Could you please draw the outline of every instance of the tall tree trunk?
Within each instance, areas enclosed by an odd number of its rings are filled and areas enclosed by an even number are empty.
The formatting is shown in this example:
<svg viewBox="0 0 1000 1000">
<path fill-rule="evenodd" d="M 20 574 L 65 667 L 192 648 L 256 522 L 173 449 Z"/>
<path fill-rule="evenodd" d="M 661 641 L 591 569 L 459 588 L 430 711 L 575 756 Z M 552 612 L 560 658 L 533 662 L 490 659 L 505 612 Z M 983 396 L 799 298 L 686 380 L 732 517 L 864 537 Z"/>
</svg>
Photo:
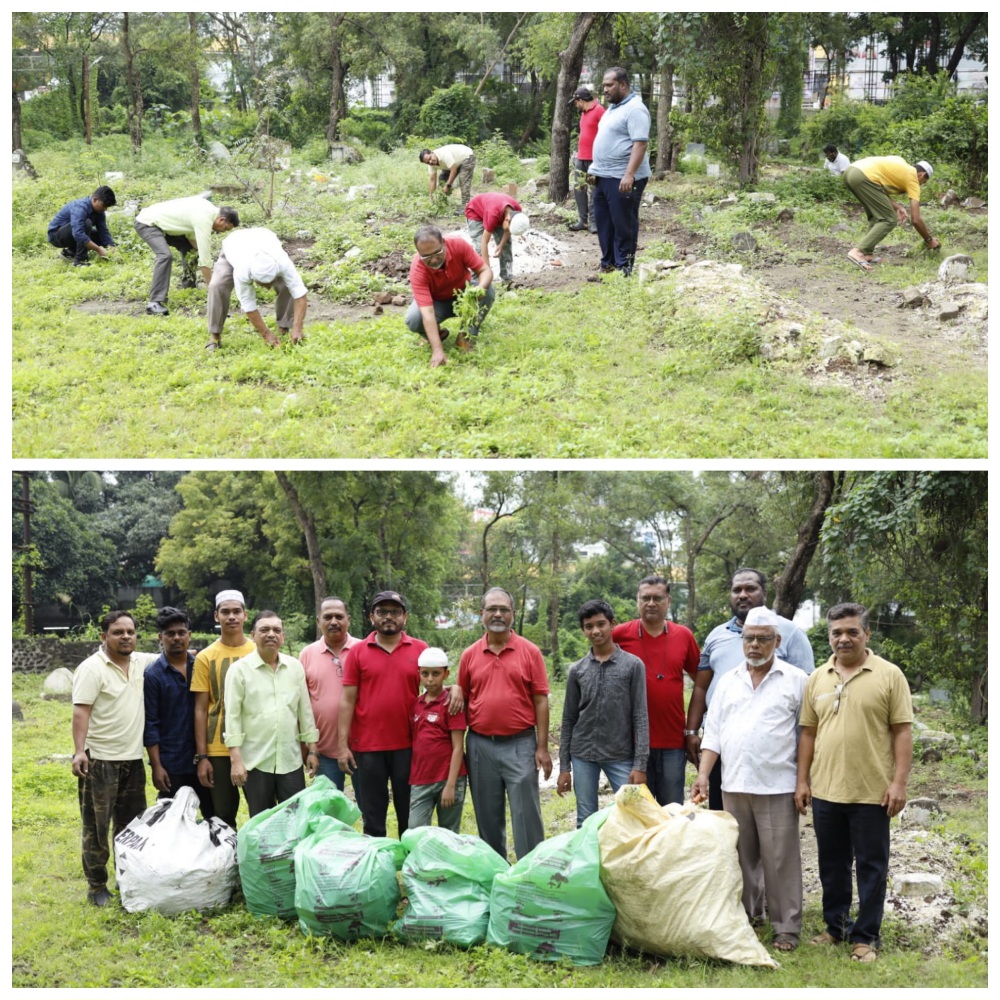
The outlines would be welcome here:
<svg viewBox="0 0 1000 1000">
<path fill-rule="evenodd" d="M 560 541 L 558 529 L 554 529 L 552 535 L 552 580 L 549 601 L 549 645 L 552 658 L 554 675 L 558 679 L 564 675 L 560 661 L 559 630 L 560 616 L 560 591 L 559 575 L 561 570 L 560 553 Z M 558 477 L 558 471 L 553 476 Z"/>
<path fill-rule="evenodd" d="M 122 30 L 122 49 L 125 61 L 125 73 L 129 96 L 127 113 L 131 143 L 134 154 L 140 152 L 142 143 L 142 127 L 143 101 L 140 76 L 136 64 L 136 53 L 131 41 L 129 22 L 129 15 L 126 11 L 123 15 Z M 86 80 L 84 82 L 85 90 L 89 91 Z"/>
<path fill-rule="evenodd" d="M 340 31 L 346 17 L 346 12 L 328 12 L 329 37 L 329 62 L 331 73 L 331 86 L 327 132 L 328 146 L 328 156 L 332 151 L 332 147 L 337 138 L 343 108 L 345 104 L 344 85 L 346 70 L 342 57 L 342 40 Z"/>
<path fill-rule="evenodd" d="M 16 86 L 12 86 L 13 99 L 12 110 L 12 150 L 23 150 L 21 126 L 21 104 Z"/>
<path fill-rule="evenodd" d="M 673 128 L 670 123 L 669 116 L 673 101 L 673 88 L 674 63 L 667 63 L 660 70 L 660 95 L 657 107 L 656 127 L 657 135 L 656 171 L 666 171 L 672 169 Z"/>
<path fill-rule="evenodd" d="M 197 25 L 197 13 L 189 12 L 188 17 L 190 48 L 190 64 L 189 73 L 190 95 L 190 109 L 193 133 L 198 146 L 204 145 L 200 116 L 200 75 L 198 61 L 199 47 Z"/>
<path fill-rule="evenodd" d="M 743 143 L 739 155 L 739 184 L 744 187 L 756 183 L 759 165 L 760 120 L 762 115 L 761 92 L 769 42 L 769 32 L 767 21 L 770 15 L 766 13 L 746 15 L 759 20 L 757 30 L 747 37 L 740 72 L 741 85 L 739 93 L 738 126 Z"/>
<path fill-rule="evenodd" d="M 321 601 L 326 594 L 327 585 L 314 518 L 304 507 L 295 488 L 284 471 L 275 471 L 275 476 L 284 491 L 305 539 L 309 566 L 313 582 L 315 614 L 319 615 Z"/>
<path fill-rule="evenodd" d="M 773 580 L 774 595 L 773 610 L 780 615 L 791 620 L 799 606 L 804 588 L 806 573 L 817 547 L 826 511 L 832 502 L 837 491 L 838 483 L 833 471 L 816 473 L 816 491 L 813 504 L 805 520 L 799 528 L 796 548 L 781 574 Z"/>
<path fill-rule="evenodd" d="M 559 205 L 569 196 L 569 169 L 571 112 L 570 99 L 578 84 L 582 68 L 586 40 L 598 16 L 598 12 L 578 13 L 568 45 L 559 55 L 560 68 L 557 79 L 551 140 L 549 198 Z"/>
<path fill-rule="evenodd" d="M 964 54 L 964 50 L 967 43 L 979 26 L 985 16 L 985 13 L 971 13 L 969 22 L 963 30 L 956 41 L 946 68 L 949 79 L 953 77 Z"/>
</svg>

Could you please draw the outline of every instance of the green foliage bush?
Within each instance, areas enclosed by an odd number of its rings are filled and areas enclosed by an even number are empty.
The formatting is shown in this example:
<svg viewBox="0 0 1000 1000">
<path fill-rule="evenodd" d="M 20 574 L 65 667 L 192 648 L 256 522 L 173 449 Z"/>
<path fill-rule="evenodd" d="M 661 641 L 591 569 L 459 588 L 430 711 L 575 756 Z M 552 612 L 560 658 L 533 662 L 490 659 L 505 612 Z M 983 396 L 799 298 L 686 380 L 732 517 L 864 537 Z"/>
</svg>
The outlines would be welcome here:
<svg viewBox="0 0 1000 1000">
<path fill-rule="evenodd" d="M 365 145 L 387 151 L 391 150 L 393 143 L 393 131 L 392 116 L 388 111 L 358 106 L 351 109 L 350 115 L 340 123 L 340 133 L 347 140 L 355 140 Z"/>
<path fill-rule="evenodd" d="M 455 84 L 448 88 L 436 90 L 421 108 L 418 121 L 418 129 L 422 135 L 431 136 L 452 135 L 459 136 L 462 142 L 472 145 L 479 140 L 484 129 L 484 117 L 483 106 L 471 87 L 463 84 Z"/>
<path fill-rule="evenodd" d="M 22 103 L 21 117 L 23 133 L 39 133 L 48 137 L 45 142 L 68 139 L 81 134 L 80 118 L 70 103 L 68 92 L 64 89 L 58 87 L 48 92 L 40 94 Z M 27 135 L 22 135 L 23 140 L 28 147 Z"/>
<path fill-rule="evenodd" d="M 889 106 L 878 106 L 845 98 L 835 102 L 829 108 L 819 112 L 802 125 L 802 150 L 804 157 L 811 160 L 820 155 L 825 145 L 831 142 L 853 160 L 862 155 L 872 155 L 889 151 L 885 143 L 887 129 L 890 122 Z"/>
<path fill-rule="evenodd" d="M 822 169 L 808 172 L 802 170 L 784 174 L 769 187 L 782 203 L 799 204 L 807 202 L 834 202 L 843 201 L 845 197 L 845 190 L 842 177 L 833 175 L 829 170 Z"/>
</svg>

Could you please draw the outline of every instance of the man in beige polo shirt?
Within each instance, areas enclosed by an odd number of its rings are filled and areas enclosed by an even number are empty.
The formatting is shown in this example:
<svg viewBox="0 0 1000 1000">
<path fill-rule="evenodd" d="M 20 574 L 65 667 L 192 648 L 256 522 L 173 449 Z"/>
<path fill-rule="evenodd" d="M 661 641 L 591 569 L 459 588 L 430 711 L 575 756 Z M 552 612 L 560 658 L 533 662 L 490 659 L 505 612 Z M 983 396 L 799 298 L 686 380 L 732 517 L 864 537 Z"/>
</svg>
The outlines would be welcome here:
<svg viewBox="0 0 1000 1000">
<path fill-rule="evenodd" d="M 801 713 L 795 802 L 802 815 L 812 803 L 826 929 L 811 942 L 820 945 L 834 945 L 846 940 L 852 944 L 852 959 L 866 964 L 877 960 L 890 851 L 890 819 L 904 808 L 912 755 L 912 706 L 908 685 L 901 669 L 866 648 L 870 633 L 867 608 L 859 604 L 845 603 L 832 606 L 827 613 L 828 637 L 834 655 L 808 678 Z M 856 867 L 859 901 L 857 919 L 851 920 L 852 864 Z"/>
<path fill-rule="evenodd" d="M 74 752 L 71 771 L 77 776 L 82 825 L 82 864 L 88 883 L 88 901 L 97 906 L 106 906 L 112 898 L 107 888 L 107 864 L 110 856 L 109 827 L 113 825 L 114 837 L 146 809 L 146 773 L 142 755 L 144 722 L 143 675 L 147 666 L 158 658 L 158 654 L 135 652 L 136 623 L 128 611 L 111 611 L 101 619 L 101 648 L 76 668 L 72 687 Z"/>
</svg>

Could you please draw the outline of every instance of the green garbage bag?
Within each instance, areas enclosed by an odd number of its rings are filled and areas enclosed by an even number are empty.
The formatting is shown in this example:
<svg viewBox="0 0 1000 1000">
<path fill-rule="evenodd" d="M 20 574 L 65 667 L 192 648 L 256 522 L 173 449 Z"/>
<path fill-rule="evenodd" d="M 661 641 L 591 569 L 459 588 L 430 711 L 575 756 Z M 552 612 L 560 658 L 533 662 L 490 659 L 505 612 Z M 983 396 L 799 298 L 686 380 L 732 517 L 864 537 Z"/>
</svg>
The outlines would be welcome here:
<svg viewBox="0 0 1000 1000">
<path fill-rule="evenodd" d="M 487 942 L 539 960 L 553 961 L 566 957 L 575 965 L 596 965 L 602 961 L 616 915 L 615 909 L 601 883 L 598 831 L 610 812 L 610 807 L 590 816 L 579 830 L 545 840 L 507 871 L 496 876 L 491 895 Z"/>
<path fill-rule="evenodd" d="M 440 939 L 466 948 L 485 941 L 489 915 L 490 892 L 495 876 L 509 868 L 509 863 L 478 837 L 458 834 L 436 826 L 424 826 L 406 831 L 400 839 L 409 852 L 402 868 L 402 877 L 408 904 L 401 919 L 393 927 L 394 934 L 404 940 Z"/>
<path fill-rule="evenodd" d="M 329 819 L 320 821 L 311 835 L 303 840 L 295 849 L 295 907 L 302 932 L 318 935 L 329 935 L 348 942 L 365 937 L 381 937 L 386 935 L 389 923 L 395 918 L 400 896 L 396 874 L 405 859 L 406 849 L 398 840 L 382 837 L 370 837 Z"/>
<path fill-rule="evenodd" d="M 329 816 L 344 824 L 352 824 L 361 816 L 358 808 L 326 776 L 318 776 L 307 788 L 274 807 L 253 817 L 237 832 L 237 858 L 244 897 L 250 912 L 259 915 L 276 915 L 285 919 L 293 919 L 296 915 L 294 900 L 295 878 L 293 852 L 298 842 L 311 833 L 321 818 Z"/>
</svg>

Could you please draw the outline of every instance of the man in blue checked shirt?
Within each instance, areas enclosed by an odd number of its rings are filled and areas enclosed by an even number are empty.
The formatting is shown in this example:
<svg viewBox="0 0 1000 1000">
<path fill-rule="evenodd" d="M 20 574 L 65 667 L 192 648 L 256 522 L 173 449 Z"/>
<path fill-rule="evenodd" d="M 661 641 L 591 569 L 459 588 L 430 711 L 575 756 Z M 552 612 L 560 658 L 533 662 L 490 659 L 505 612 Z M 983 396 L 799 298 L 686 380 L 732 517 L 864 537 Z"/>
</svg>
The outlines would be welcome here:
<svg viewBox="0 0 1000 1000">
<path fill-rule="evenodd" d="M 191 637 L 188 615 L 181 609 L 165 606 L 157 616 L 156 623 L 163 652 L 146 670 L 144 677 L 145 720 L 143 741 L 149 757 L 154 787 L 158 790 L 160 799 L 172 797 L 180 787 L 187 785 L 197 792 L 203 817 L 207 819 L 214 815 L 211 790 L 198 781 L 195 757 L 194 718 L 194 695 L 190 690 L 195 657 L 189 650 Z"/>
<path fill-rule="evenodd" d="M 90 262 L 89 257 L 90 251 L 107 258 L 109 249 L 116 245 L 106 224 L 105 211 L 116 204 L 116 195 L 110 187 L 102 184 L 92 195 L 68 202 L 50 222 L 47 232 L 47 239 L 54 246 L 61 249 L 63 257 L 72 261 L 75 266 L 87 266 Z"/>
</svg>

